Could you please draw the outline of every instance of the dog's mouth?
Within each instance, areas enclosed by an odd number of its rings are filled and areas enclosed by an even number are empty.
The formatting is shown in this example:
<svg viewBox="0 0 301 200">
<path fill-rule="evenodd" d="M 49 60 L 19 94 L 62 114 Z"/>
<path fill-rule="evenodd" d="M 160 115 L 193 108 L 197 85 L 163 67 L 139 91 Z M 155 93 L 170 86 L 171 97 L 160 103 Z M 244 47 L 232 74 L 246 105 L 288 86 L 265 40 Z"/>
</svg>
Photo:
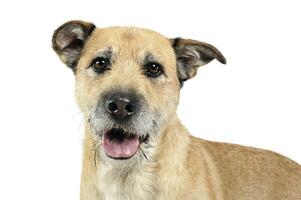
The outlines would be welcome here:
<svg viewBox="0 0 301 200">
<path fill-rule="evenodd" d="M 121 128 L 113 128 L 106 132 L 103 137 L 103 147 L 105 152 L 107 156 L 113 159 L 128 159 L 134 156 L 137 152 L 139 148 L 139 145 L 144 142 L 145 143 L 147 142 L 149 137 L 148 135 L 144 136 L 140 136 L 137 134 L 128 132 Z"/>
</svg>

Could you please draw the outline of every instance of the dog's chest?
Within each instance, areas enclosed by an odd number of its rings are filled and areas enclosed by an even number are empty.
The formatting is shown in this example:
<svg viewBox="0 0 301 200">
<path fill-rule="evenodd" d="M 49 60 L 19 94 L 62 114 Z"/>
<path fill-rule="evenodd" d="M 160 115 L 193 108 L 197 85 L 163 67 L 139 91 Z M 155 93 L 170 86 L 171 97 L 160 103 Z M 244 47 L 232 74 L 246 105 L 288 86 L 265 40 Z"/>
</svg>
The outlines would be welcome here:
<svg viewBox="0 0 301 200">
<path fill-rule="evenodd" d="M 139 199 L 150 200 L 154 199 L 155 190 L 154 183 L 153 174 L 140 169 L 133 170 L 117 169 L 108 168 L 104 168 L 98 173 L 99 179 L 99 189 L 102 197 L 106 200 L 135 200 Z"/>
</svg>

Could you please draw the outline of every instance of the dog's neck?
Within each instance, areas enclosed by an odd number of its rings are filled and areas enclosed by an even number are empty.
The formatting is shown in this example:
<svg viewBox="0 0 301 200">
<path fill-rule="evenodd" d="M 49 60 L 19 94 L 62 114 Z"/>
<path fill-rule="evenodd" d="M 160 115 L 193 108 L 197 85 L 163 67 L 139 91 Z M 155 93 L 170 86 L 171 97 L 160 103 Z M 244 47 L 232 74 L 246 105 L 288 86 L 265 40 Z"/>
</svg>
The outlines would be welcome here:
<svg viewBox="0 0 301 200">
<path fill-rule="evenodd" d="M 94 181 L 101 193 L 105 195 L 107 199 L 126 199 L 123 197 L 127 196 L 132 199 L 153 199 L 154 194 L 155 196 L 170 195 L 163 192 L 160 194 L 161 191 L 177 191 L 178 185 L 174 183 L 181 183 L 181 180 L 176 180 L 182 176 L 177 176 L 177 174 L 181 174 L 185 164 L 186 155 L 189 143 L 189 134 L 178 118 L 173 119 L 175 120 L 170 120 L 154 149 L 153 155 L 147 160 L 145 160 L 141 163 L 126 169 L 118 169 L 100 162 L 99 161 L 95 167 L 94 156 L 90 154 L 95 150 L 91 133 L 88 128 L 86 128 L 85 151 L 84 159 L 89 159 L 90 166 L 89 167 L 91 172 L 93 173 Z M 167 180 L 164 178 L 166 174 L 170 174 L 172 178 Z M 176 190 L 170 190 L 170 185 L 174 186 Z M 169 185 L 169 188 L 163 189 L 168 185 Z M 156 189 L 160 187 L 160 191 Z M 165 183 L 170 182 L 169 184 Z"/>
<path fill-rule="evenodd" d="M 186 128 L 182 124 L 180 120 L 177 118 L 172 121 L 166 129 L 161 140 L 157 150 L 161 154 L 157 154 L 156 161 L 160 167 L 157 173 L 157 178 L 156 183 L 160 191 L 158 191 L 159 196 L 163 199 L 170 199 L 167 197 L 172 197 L 177 195 L 177 191 L 181 191 L 180 187 L 182 182 L 181 178 L 185 176 L 179 176 L 185 173 L 184 169 L 185 169 L 187 155 L 188 149 L 190 142 L 190 137 L 188 132 Z M 171 192 L 169 195 L 167 191 Z M 172 186 L 174 188 L 169 188 Z"/>
</svg>

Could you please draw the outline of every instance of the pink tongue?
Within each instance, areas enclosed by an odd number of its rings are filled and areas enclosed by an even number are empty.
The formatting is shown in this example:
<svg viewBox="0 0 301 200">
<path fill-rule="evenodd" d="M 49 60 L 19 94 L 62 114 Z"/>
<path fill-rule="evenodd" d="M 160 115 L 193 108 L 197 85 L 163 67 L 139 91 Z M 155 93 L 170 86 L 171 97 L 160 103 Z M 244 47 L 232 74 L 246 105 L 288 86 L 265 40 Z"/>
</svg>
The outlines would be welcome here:
<svg viewBox="0 0 301 200">
<path fill-rule="evenodd" d="M 125 158 L 133 156 L 137 151 L 138 149 L 139 143 L 139 139 L 137 135 L 134 136 L 129 138 L 125 138 L 121 141 L 115 140 L 110 140 L 107 135 L 106 133 L 104 136 L 103 142 L 103 146 L 105 151 L 108 156 L 115 158 Z"/>
</svg>

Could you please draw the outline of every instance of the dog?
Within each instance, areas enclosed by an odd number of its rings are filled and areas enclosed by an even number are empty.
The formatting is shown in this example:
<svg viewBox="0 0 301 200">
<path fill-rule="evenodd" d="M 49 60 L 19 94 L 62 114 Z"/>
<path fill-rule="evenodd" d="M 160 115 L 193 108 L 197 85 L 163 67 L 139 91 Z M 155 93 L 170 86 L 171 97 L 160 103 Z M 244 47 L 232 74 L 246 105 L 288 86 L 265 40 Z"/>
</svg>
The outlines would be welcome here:
<svg viewBox="0 0 301 200">
<path fill-rule="evenodd" d="M 226 59 L 218 49 L 207 43 L 189 39 L 175 38 L 171 39 L 151 30 L 133 27 L 120 27 L 98 28 L 92 23 L 81 21 L 69 21 L 57 28 L 52 36 L 52 47 L 63 63 L 74 71 L 76 82 L 75 90 L 77 103 L 84 116 L 85 131 L 83 163 L 80 200 L 223 200 L 296 200 L 301 199 L 301 165 L 283 156 L 273 152 L 239 145 L 207 141 L 190 135 L 177 116 L 176 111 L 179 100 L 179 93 L 184 82 L 194 77 L 199 67 L 204 65 L 215 59 L 221 63 L 226 65 Z"/>
</svg>

